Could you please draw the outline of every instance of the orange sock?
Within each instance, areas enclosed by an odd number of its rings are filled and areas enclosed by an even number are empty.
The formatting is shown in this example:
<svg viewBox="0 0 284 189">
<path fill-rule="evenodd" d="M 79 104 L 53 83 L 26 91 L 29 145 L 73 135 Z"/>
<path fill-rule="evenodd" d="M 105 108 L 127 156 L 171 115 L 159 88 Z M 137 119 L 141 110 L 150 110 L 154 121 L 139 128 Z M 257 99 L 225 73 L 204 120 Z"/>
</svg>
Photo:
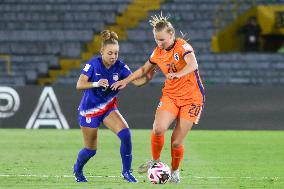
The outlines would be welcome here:
<svg viewBox="0 0 284 189">
<path fill-rule="evenodd" d="M 172 147 L 174 146 L 171 147 L 172 159 L 172 170 L 174 171 L 178 169 L 181 161 L 182 161 L 184 153 L 184 146 L 182 145 L 176 148 Z"/>
<path fill-rule="evenodd" d="M 172 147 L 173 144 L 173 140 L 174 142 L 173 134 L 171 137 L 171 157 L 173 157 L 173 145 Z"/>
<path fill-rule="evenodd" d="M 155 135 L 152 131 L 151 138 L 151 142 L 152 156 L 153 160 L 156 160 L 160 158 L 160 156 L 164 143 L 164 135 L 159 135 L 161 136 Z"/>
</svg>

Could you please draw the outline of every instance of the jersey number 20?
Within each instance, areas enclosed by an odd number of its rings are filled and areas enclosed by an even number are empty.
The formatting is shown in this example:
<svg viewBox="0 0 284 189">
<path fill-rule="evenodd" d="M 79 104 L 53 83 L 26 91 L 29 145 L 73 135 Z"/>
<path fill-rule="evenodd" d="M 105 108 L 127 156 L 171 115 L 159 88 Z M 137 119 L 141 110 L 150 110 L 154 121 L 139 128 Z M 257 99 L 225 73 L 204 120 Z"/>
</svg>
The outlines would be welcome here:
<svg viewBox="0 0 284 189">
<path fill-rule="evenodd" d="M 169 63 L 171 64 L 166 64 L 166 65 L 168 68 L 168 73 L 173 73 L 177 72 L 177 69 L 175 64 L 173 63 Z"/>
</svg>

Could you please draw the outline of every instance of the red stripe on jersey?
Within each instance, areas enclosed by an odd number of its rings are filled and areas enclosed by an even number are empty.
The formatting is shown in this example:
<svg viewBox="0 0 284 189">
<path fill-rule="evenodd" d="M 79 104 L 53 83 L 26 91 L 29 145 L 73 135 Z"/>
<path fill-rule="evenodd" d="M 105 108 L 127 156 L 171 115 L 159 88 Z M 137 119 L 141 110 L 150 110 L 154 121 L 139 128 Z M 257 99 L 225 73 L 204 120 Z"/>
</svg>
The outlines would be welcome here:
<svg viewBox="0 0 284 189">
<path fill-rule="evenodd" d="M 85 117 L 96 117 L 102 115 L 108 111 L 109 109 L 113 108 L 117 108 L 117 98 L 115 98 L 110 102 L 108 103 L 110 104 L 108 104 L 102 109 L 96 112 L 90 113 L 91 114 L 86 114 Z"/>
</svg>

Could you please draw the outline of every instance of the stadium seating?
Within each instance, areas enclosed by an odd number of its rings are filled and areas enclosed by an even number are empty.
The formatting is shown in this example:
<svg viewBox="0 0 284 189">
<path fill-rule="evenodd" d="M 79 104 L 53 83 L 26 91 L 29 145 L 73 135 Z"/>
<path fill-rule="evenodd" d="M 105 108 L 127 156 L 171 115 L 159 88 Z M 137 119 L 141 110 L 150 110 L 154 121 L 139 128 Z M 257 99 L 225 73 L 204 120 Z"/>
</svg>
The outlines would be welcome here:
<svg viewBox="0 0 284 189">
<path fill-rule="evenodd" d="M 105 26 L 115 22 L 115 17 L 124 11 L 132 0 L 45 0 L 41 1 L 33 0 L 3 0 L 0 9 L 0 54 L 11 54 L 13 74 L 20 78 L 16 85 L 21 84 L 32 84 L 37 83 L 32 79 L 47 73 L 48 68 L 55 68 L 59 66 L 58 61 L 60 57 L 69 58 L 79 58 L 86 43 L 92 39 L 94 33 L 99 33 Z M 194 48 L 199 63 L 201 74 L 205 83 L 211 84 L 283 84 L 284 56 L 280 54 L 266 53 L 233 53 L 215 54 L 211 52 L 211 38 L 215 31 L 214 23 L 214 19 L 217 13 L 218 7 L 225 3 L 225 0 L 168 0 L 162 4 L 161 9 L 164 15 L 170 15 L 170 19 L 175 27 L 178 36 L 186 35 L 184 36 Z M 149 18 L 139 23 L 139 26 L 127 31 L 128 37 L 126 41 L 120 41 L 120 57 L 134 70 L 141 65 L 147 60 L 155 46 L 151 27 L 148 22 L 151 15 L 159 14 L 161 10 L 149 12 Z M 57 79 L 56 84 L 75 83 L 80 72 L 78 69 L 74 69 L 66 76 L 61 76 Z M 242 12 L 248 9 L 251 5 L 251 1 L 242 1 L 243 3 L 239 11 Z M 153 82 L 160 82 L 164 79 L 160 72 Z M 233 15 L 226 17 L 225 23 L 229 23 L 234 19 Z M 264 0 L 256 0 L 257 4 L 268 3 Z M 4 64 L 0 62 L 0 69 L 4 71 Z M 284 1 L 280 0 L 273 3 L 284 3 Z M 32 76 L 26 77 L 29 72 Z M 229 12 L 230 5 L 226 7 Z"/>
<path fill-rule="evenodd" d="M 284 55 L 272 53 L 231 53 L 217 54 L 211 53 L 210 39 L 215 31 L 214 25 L 213 24 L 214 14 L 216 14 L 216 8 L 225 2 L 221 0 L 208 1 L 204 0 L 200 1 L 190 1 L 175 0 L 167 3 L 163 4 L 161 8 L 164 14 L 169 14 L 176 29 L 177 34 L 181 36 L 180 31 L 187 36 L 184 36 L 194 48 L 197 56 L 202 77 L 205 83 L 210 84 L 254 84 L 283 84 L 283 79 Z M 153 40 L 151 27 L 146 20 L 140 24 L 139 27 L 128 31 L 128 41 L 121 43 L 121 55 L 127 63 L 129 63 L 135 69 L 140 65 L 144 63 L 150 55 L 155 44 Z M 251 6 L 251 2 L 247 1 L 242 7 L 240 11 L 245 11 Z M 156 82 L 161 81 L 163 76 L 159 74 L 160 77 L 156 77 Z M 156 11 L 151 13 L 151 15 L 160 13 Z M 227 18 L 227 22 L 229 22 L 234 18 Z M 257 3 L 264 3 L 264 1 L 257 1 Z"/>
<path fill-rule="evenodd" d="M 85 44 L 92 39 L 94 33 L 98 33 L 104 28 L 106 24 L 111 24 L 115 22 L 115 17 L 123 11 L 132 0 L 107 0 L 103 1 L 95 0 L 45 0 L 41 1 L 33 0 L 2 0 L 0 8 L 0 54 L 9 55 L 12 63 L 12 71 L 9 75 L 5 71 L 5 61 L 0 58 L 1 79 L 0 84 L 17 85 L 36 84 L 38 76 L 47 74 L 49 68 L 55 68 L 59 66 L 59 57 L 74 58 L 80 57 L 81 51 Z M 12 76 L 16 79 L 11 80 Z"/>
</svg>

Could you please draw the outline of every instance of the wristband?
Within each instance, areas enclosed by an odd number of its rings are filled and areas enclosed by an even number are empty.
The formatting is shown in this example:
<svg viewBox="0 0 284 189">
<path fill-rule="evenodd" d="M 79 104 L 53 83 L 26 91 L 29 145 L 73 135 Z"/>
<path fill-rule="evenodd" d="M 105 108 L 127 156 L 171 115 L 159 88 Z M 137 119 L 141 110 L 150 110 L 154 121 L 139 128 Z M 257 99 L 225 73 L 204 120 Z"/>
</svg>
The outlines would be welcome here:
<svg viewBox="0 0 284 189">
<path fill-rule="evenodd" d="M 94 88 L 99 87 L 99 82 L 92 82 L 92 85 Z"/>
</svg>

